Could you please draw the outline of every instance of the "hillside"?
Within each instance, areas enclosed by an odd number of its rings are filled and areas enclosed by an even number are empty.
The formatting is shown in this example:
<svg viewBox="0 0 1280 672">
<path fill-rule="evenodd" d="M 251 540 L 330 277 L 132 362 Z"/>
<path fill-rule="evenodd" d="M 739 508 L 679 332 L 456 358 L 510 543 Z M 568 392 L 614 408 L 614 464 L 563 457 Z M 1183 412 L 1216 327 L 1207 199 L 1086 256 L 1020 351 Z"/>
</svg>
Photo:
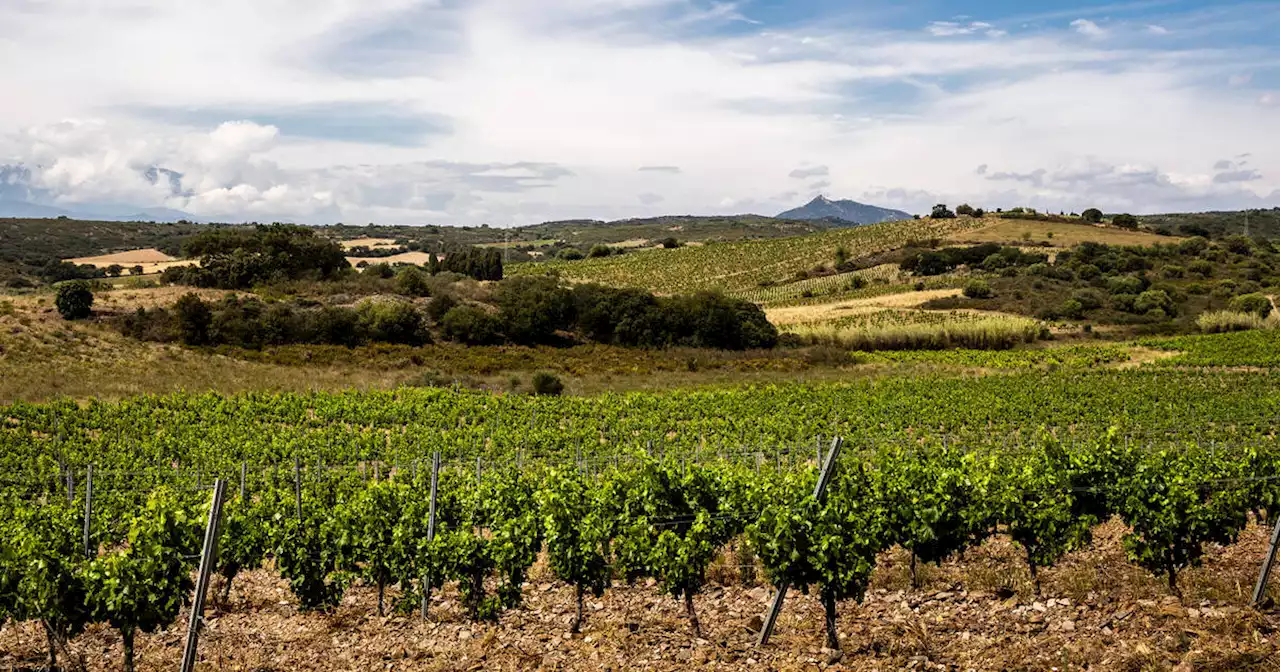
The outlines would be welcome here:
<svg viewBox="0 0 1280 672">
<path fill-rule="evenodd" d="M 1146 215 L 1139 217 L 1141 224 L 1151 229 L 1185 236 L 1202 235 L 1213 238 L 1220 238 L 1233 235 L 1247 235 L 1251 237 L 1273 238 L 1280 237 L 1280 206 L 1269 209 L 1262 209 L 1246 211 L 1227 211 Z"/>
<path fill-rule="evenodd" d="M 868 224 L 909 219 L 911 215 L 903 211 L 869 205 L 850 200 L 832 200 L 820 195 L 805 205 L 780 213 L 777 217 L 805 220 L 831 219 L 864 224 Z"/>
<path fill-rule="evenodd" d="M 510 269 L 511 274 L 535 274 L 555 272 L 572 281 L 639 287 L 662 293 L 682 293 L 714 289 L 732 293 L 751 290 L 790 279 L 817 266 L 832 264 L 840 247 L 852 259 L 902 247 L 910 241 L 946 236 L 956 232 L 984 226 L 984 220 L 962 218 L 949 220 L 910 220 L 828 231 L 810 235 L 769 240 L 724 243 L 631 253 L 625 255 L 575 261 L 556 261 L 516 266 Z"/>
</svg>

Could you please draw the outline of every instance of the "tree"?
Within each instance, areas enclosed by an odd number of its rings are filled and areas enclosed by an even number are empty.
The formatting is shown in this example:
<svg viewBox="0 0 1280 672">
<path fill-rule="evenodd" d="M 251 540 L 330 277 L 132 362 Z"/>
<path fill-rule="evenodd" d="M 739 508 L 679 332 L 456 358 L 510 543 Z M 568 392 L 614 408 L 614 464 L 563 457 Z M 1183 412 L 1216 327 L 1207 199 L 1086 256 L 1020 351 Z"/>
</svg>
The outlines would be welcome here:
<svg viewBox="0 0 1280 672">
<path fill-rule="evenodd" d="M 134 672 L 134 637 L 137 631 L 152 632 L 174 623 L 192 586 L 191 574 L 194 564 L 189 558 L 198 554 L 202 529 L 198 517 L 190 514 L 170 491 L 159 490 L 150 494 L 144 511 L 132 520 L 125 543 L 90 562 L 85 572 L 85 584 L 95 620 L 108 622 L 120 632 L 124 645 L 124 672 Z"/>
<path fill-rule="evenodd" d="M 974 216 L 976 211 L 973 207 L 966 203 L 957 206 L 955 210 L 955 214 L 961 216 Z"/>
<path fill-rule="evenodd" d="M 1103 214 L 1098 208 L 1088 208 L 1081 213 L 1081 219 L 1086 222 L 1091 223 L 1101 223 L 1103 218 Z"/>
<path fill-rule="evenodd" d="M 590 258 L 596 258 L 607 257 L 614 253 L 613 249 L 606 245 L 602 244 L 598 244 L 591 247 L 587 255 Z"/>
<path fill-rule="evenodd" d="M 82 280 L 77 280 L 62 283 L 58 288 L 55 300 L 55 304 L 61 316 L 67 320 L 77 320 L 87 318 L 91 313 L 92 306 L 94 302 L 94 296 L 88 283 Z"/>
<path fill-rule="evenodd" d="M 1119 227 L 1131 229 L 1137 228 L 1139 223 L 1138 219 L 1133 215 L 1125 213 L 1126 214 L 1117 214 L 1112 219 L 1112 224 Z"/>
<path fill-rule="evenodd" d="M 105 269 L 106 275 L 110 277 L 118 277 L 124 272 L 124 267 L 118 264 L 112 264 Z"/>
<path fill-rule="evenodd" d="M 563 392 L 564 386 L 563 382 L 555 375 L 547 372 L 536 372 L 532 379 L 532 386 L 535 394 L 543 396 L 558 396 Z"/>
<path fill-rule="evenodd" d="M 931 217 L 934 219 L 948 219 L 955 218 L 956 214 L 947 208 L 946 204 L 937 204 L 932 208 Z"/>
<path fill-rule="evenodd" d="M 212 322 L 212 312 L 208 305 L 197 295 L 193 293 L 186 293 L 174 305 L 174 311 L 177 317 L 180 338 L 185 345 L 202 345 L 209 342 L 209 328 Z"/>
<path fill-rule="evenodd" d="M 661 241 L 661 244 L 664 249 L 674 249 L 680 247 L 680 244 L 676 238 L 672 237 L 667 237 Z"/>
<path fill-rule="evenodd" d="M 141 265 L 134 265 L 129 269 L 131 275 L 138 276 L 144 274 L 144 267 Z"/>
</svg>

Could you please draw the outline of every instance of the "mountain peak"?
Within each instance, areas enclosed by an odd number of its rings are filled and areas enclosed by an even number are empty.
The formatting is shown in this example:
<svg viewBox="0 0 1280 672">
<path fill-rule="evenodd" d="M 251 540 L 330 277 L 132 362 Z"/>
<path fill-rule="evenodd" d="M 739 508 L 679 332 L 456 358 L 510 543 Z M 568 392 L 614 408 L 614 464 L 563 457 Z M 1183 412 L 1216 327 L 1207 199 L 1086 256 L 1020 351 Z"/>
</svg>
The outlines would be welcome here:
<svg viewBox="0 0 1280 672">
<path fill-rule="evenodd" d="M 867 224 L 908 219 L 912 216 L 906 212 L 869 205 L 850 200 L 832 200 L 820 194 L 806 205 L 778 214 L 779 218 L 804 220 L 837 219 L 860 224 Z"/>
</svg>

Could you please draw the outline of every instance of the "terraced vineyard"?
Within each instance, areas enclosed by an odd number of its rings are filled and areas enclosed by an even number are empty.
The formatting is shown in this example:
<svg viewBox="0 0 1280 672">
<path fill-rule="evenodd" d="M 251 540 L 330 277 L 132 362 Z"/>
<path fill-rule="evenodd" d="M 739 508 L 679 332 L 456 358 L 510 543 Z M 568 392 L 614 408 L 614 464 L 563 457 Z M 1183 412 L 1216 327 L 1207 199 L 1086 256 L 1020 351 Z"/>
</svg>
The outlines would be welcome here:
<svg viewBox="0 0 1280 672">
<path fill-rule="evenodd" d="M 512 275 L 558 273 L 564 278 L 577 282 L 593 282 L 607 285 L 641 287 L 657 293 L 687 293 L 705 290 L 719 290 L 728 293 L 752 292 L 767 284 L 791 280 L 797 272 L 833 263 L 838 248 L 843 248 L 851 259 L 905 246 L 908 241 L 946 236 L 957 232 L 984 226 L 983 220 L 961 218 L 948 220 L 911 220 L 856 227 L 791 238 L 682 247 L 674 250 L 658 250 L 576 261 L 554 261 L 515 265 L 508 272 Z"/>
</svg>

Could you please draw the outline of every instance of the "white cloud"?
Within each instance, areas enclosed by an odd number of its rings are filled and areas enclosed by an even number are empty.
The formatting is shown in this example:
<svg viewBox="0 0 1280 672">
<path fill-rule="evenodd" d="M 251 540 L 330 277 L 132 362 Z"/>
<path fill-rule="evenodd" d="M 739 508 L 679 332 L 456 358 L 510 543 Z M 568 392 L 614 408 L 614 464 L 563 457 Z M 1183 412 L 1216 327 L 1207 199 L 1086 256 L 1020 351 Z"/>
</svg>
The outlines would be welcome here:
<svg viewBox="0 0 1280 672">
<path fill-rule="evenodd" d="M 1170 33 L 1169 29 L 1163 26 L 1155 24 L 1147 25 L 1147 32 L 1154 35 L 1166 35 Z"/>
<path fill-rule="evenodd" d="M 966 23 L 951 21 L 933 21 L 925 28 L 932 36 L 941 37 L 968 35 L 984 31 L 990 36 L 1000 36 L 1006 34 L 1005 31 L 995 29 L 991 23 L 976 21 Z"/>
<path fill-rule="evenodd" d="M 999 30 L 984 22 L 950 22 L 965 40 L 936 40 L 934 31 L 876 31 L 827 22 L 791 28 L 755 28 L 732 15 L 751 13 L 749 3 L 730 10 L 691 0 L 480 0 L 470 3 L 425 3 L 420 0 L 231 0 L 211 4 L 132 0 L 138 11 L 124 15 L 81 0 L 47 0 L 41 12 L 22 12 L 0 2 L 0 58 L 26 66 L 0 69 L 0 90 L 24 92 L 0 105 L 0 162 L 31 167 L 35 186 L 62 202 L 118 202 L 178 208 L 209 217 L 364 222 L 521 224 L 557 218 L 755 211 L 772 214 L 795 205 L 794 183 L 787 170 L 829 165 L 827 194 L 876 200 L 919 213 L 939 201 L 1011 206 L 1034 198 L 1076 209 L 1101 183 L 1098 199 L 1138 211 L 1261 197 L 1280 187 L 1280 140 L 1274 135 L 1276 94 L 1233 95 L 1224 84 L 1259 63 L 1258 50 L 1228 45 L 1213 49 L 1157 50 L 1078 38 L 1083 24 L 1031 29 L 995 41 L 981 38 Z M 384 109 L 448 119 L 448 129 L 402 146 L 323 138 L 327 127 L 307 128 L 315 116 L 270 123 L 300 105 L 311 111 Z M 1215 185 L 1213 161 L 1251 149 L 1259 179 Z M 1124 193 L 1135 180 L 1125 165 L 1165 178 L 1159 187 Z M 146 175 L 151 166 L 182 173 L 180 191 Z M 334 118 L 347 131 L 383 121 L 343 113 Z M 141 114 L 137 107 L 161 101 L 183 114 Z M 237 111 L 205 120 L 188 114 L 217 109 Z M 164 57 L 137 59 L 137 43 Z M 1041 182 L 990 177 L 1036 174 Z M 1065 178 L 1083 169 L 1093 181 Z M 1080 105 L 1084 94 L 1107 105 Z M 939 150 L 964 161 L 938 161 Z M 720 23 L 734 30 L 707 32 Z"/>
<path fill-rule="evenodd" d="M 1273 92 L 1266 92 L 1260 96 L 1258 100 L 1259 104 L 1268 107 L 1280 105 L 1280 94 Z"/>
<path fill-rule="evenodd" d="M 1071 22 L 1070 26 L 1074 28 L 1077 32 L 1092 38 L 1100 38 L 1106 35 L 1106 30 L 1093 21 L 1086 19 L 1077 19 Z"/>
</svg>

